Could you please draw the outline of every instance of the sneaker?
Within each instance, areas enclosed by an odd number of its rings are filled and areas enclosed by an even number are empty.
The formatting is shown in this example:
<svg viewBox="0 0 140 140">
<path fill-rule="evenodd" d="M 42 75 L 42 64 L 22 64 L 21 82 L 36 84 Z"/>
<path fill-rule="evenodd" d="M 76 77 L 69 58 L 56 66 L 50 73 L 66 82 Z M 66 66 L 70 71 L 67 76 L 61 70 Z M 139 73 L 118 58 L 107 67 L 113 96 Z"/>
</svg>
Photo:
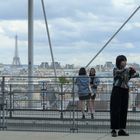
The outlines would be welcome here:
<svg viewBox="0 0 140 140">
<path fill-rule="evenodd" d="M 117 137 L 117 134 L 115 129 L 114 128 L 111 132 L 112 137 Z"/>
<path fill-rule="evenodd" d="M 129 136 L 129 132 L 128 134 L 127 132 L 123 130 L 119 130 L 118 132 L 118 136 Z"/>
<path fill-rule="evenodd" d="M 94 119 L 94 114 L 91 114 L 91 119 Z"/>
<path fill-rule="evenodd" d="M 82 118 L 83 119 L 85 119 L 85 115 L 83 113 Z"/>
</svg>

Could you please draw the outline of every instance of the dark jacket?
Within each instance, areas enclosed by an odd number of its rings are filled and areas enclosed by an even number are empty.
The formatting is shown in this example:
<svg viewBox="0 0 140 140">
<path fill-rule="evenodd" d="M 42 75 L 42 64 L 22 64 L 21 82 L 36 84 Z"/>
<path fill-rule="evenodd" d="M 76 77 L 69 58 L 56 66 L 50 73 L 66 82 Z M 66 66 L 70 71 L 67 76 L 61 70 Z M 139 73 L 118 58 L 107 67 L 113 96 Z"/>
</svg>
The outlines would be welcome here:
<svg viewBox="0 0 140 140">
<path fill-rule="evenodd" d="M 135 77 L 139 77 L 139 73 L 138 73 L 134 71 L 132 72 L 131 68 L 127 68 L 123 69 L 114 68 L 113 73 L 114 79 L 113 86 L 115 86 L 128 89 L 129 87 L 128 83 L 130 79 Z"/>
</svg>

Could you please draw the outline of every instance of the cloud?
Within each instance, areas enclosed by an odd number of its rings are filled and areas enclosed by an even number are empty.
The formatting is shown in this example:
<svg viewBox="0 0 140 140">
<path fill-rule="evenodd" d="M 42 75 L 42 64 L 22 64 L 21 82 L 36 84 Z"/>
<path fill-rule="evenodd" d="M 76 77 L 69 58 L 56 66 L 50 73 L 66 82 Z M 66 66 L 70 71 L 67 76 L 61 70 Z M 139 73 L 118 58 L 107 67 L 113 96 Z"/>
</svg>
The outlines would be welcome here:
<svg viewBox="0 0 140 140">
<path fill-rule="evenodd" d="M 112 2 L 113 6 L 119 9 L 124 9 L 125 8 L 126 9 L 131 8 L 129 9 L 133 8 L 138 4 L 139 4 L 137 0 L 112 0 Z"/>
<path fill-rule="evenodd" d="M 5 19 L 7 20 L 12 19 L 16 19 L 14 20 L 19 19 L 27 19 L 27 9 L 28 5 L 27 0 L 1 0 L 0 3 L 0 18 L 1 20 Z"/>
</svg>

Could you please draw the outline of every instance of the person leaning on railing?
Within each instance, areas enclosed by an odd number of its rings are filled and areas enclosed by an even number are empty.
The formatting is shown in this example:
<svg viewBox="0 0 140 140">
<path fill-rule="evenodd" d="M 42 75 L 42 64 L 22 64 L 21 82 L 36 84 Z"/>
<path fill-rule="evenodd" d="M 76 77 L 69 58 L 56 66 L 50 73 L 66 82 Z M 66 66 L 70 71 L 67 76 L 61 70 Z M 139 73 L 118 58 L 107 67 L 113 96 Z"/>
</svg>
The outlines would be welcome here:
<svg viewBox="0 0 140 140">
<path fill-rule="evenodd" d="M 100 81 L 98 77 L 96 77 L 96 72 L 95 68 L 91 68 L 89 73 L 90 79 L 90 85 L 92 92 L 90 94 L 90 109 L 92 113 L 91 114 L 91 118 L 94 118 L 95 110 L 94 104 L 97 92 L 97 88 L 99 85 Z"/>
<path fill-rule="evenodd" d="M 91 90 L 90 89 L 90 79 L 86 72 L 85 68 L 83 66 L 82 69 L 81 67 L 79 71 L 79 75 L 76 79 L 76 83 L 78 87 L 78 95 L 79 97 L 80 107 L 82 114 L 82 119 L 85 119 L 85 103 L 86 101 L 89 108 L 90 106 L 90 102 L 89 104 Z M 91 118 L 93 115 L 94 114 L 91 114 Z"/>
<path fill-rule="evenodd" d="M 112 132 L 111 130 L 112 137 L 121 136 L 129 136 L 129 134 L 125 131 L 126 127 L 127 117 L 128 105 L 129 91 L 129 87 L 128 83 L 130 79 L 135 77 L 139 77 L 139 73 L 136 72 L 134 68 L 131 67 L 127 68 L 126 69 L 127 59 L 124 55 L 119 55 L 116 59 L 116 68 L 114 68 L 113 73 L 114 80 L 113 85 L 111 96 L 110 105 L 110 112 L 111 122 L 111 126 Z M 119 130 L 117 134 L 116 129 L 118 129 Z"/>
</svg>

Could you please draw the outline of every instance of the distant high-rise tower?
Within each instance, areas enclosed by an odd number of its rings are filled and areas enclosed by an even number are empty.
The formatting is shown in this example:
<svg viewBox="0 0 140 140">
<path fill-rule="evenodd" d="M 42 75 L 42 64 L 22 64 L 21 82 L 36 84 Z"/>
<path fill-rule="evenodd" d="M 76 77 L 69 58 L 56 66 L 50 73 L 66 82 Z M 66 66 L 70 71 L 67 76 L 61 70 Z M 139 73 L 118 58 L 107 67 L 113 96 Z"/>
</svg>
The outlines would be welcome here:
<svg viewBox="0 0 140 140">
<path fill-rule="evenodd" d="M 13 58 L 13 66 L 20 66 L 21 62 L 20 64 L 20 59 L 18 55 L 18 45 L 17 40 L 18 38 L 16 34 L 15 39 L 15 54 Z"/>
</svg>

